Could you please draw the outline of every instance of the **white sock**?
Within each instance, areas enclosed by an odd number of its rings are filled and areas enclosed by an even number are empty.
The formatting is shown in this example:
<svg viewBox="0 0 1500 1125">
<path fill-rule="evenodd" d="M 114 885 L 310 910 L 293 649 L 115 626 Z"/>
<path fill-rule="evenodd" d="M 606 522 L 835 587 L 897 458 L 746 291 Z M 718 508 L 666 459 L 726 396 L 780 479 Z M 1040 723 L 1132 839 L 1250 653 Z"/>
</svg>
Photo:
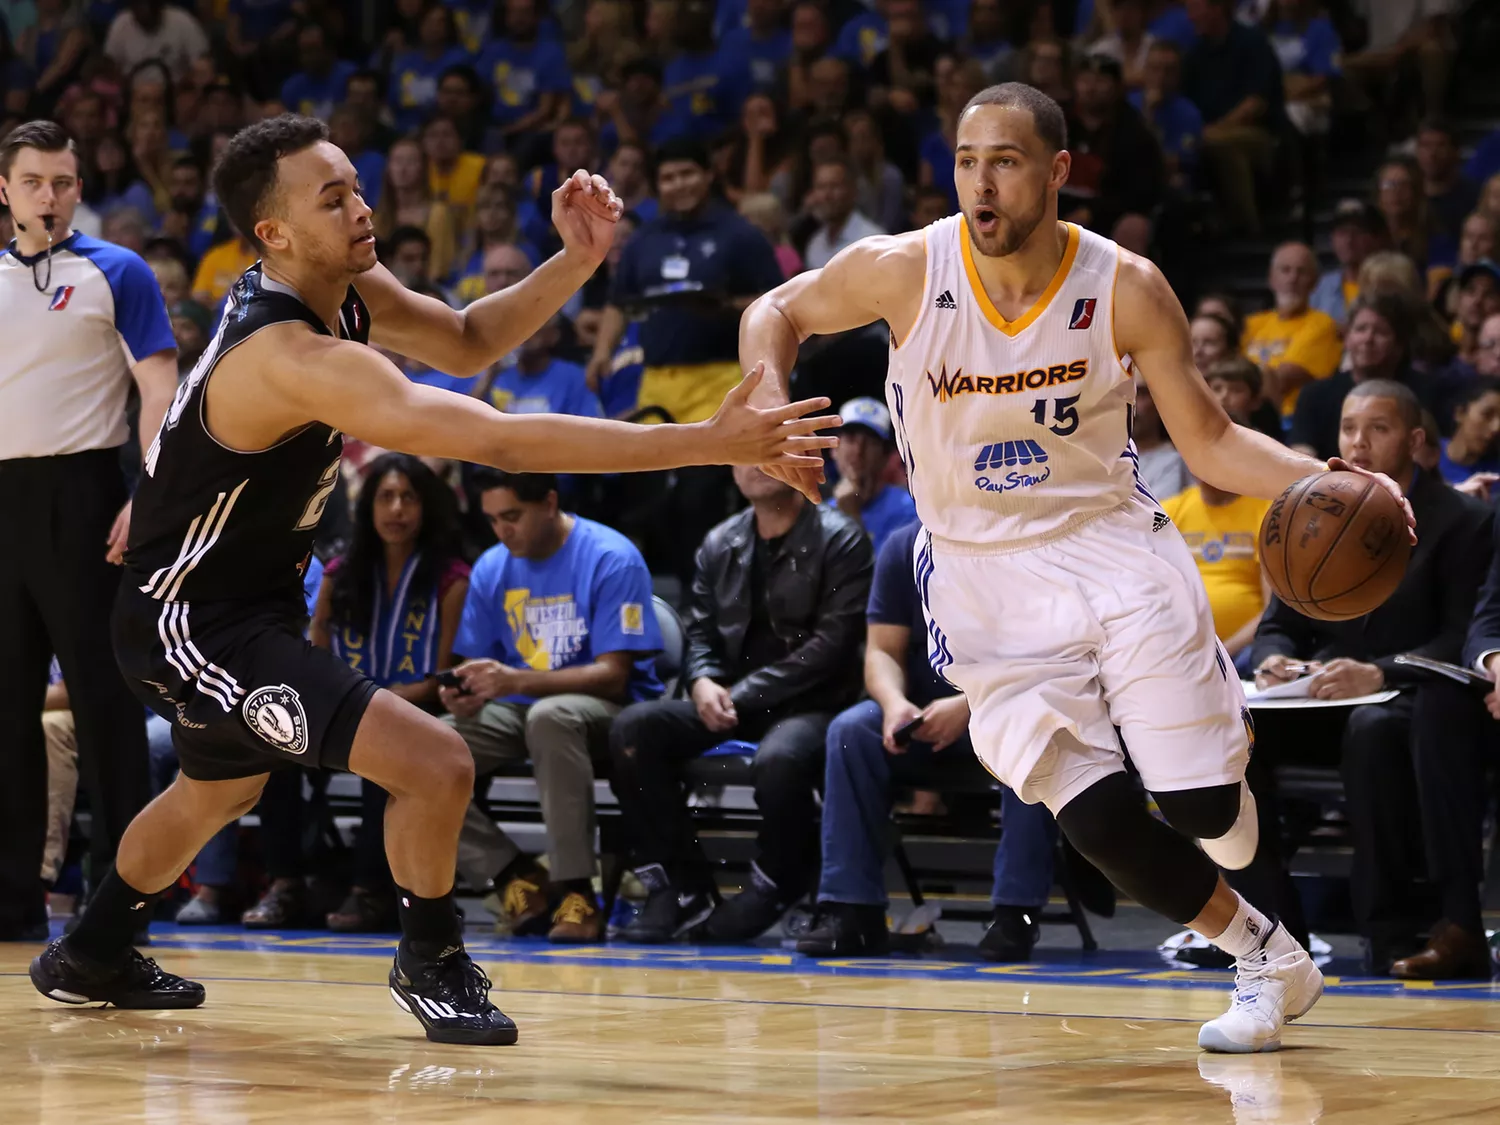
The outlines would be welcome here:
<svg viewBox="0 0 1500 1125">
<path fill-rule="evenodd" d="M 1224 951 L 1237 958 L 1244 958 L 1260 950 L 1265 944 L 1275 925 L 1262 913 L 1236 892 L 1238 906 L 1235 915 L 1224 931 L 1218 936 L 1209 937 L 1210 941 Z"/>
</svg>

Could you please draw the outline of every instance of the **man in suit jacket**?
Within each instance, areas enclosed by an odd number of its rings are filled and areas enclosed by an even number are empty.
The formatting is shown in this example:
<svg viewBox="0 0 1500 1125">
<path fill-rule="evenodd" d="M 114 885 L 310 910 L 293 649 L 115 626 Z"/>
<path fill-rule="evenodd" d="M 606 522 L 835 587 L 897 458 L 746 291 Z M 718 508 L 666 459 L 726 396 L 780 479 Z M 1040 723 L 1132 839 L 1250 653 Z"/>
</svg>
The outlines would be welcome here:
<svg viewBox="0 0 1500 1125">
<path fill-rule="evenodd" d="M 1403 487 L 1416 517 L 1418 540 L 1402 582 L 1386 603 L 1362 618 L 1340 622 L 1314 621 L 1272 599 L 1259 628 L 1252 657 L 1261 686 L 1296 678 L 1287 666 L 1295 660 L 1318 664 L 1309 686 L 1313 698 L 1342 700 L 1396 687 L 1402 693 L 1388 702 L 1355 706 L 1347 714 L 1342 739 L 1342 767 L 1354 853 L 1351 889 L 1356 917 L 1369 944 L 1372 970 L 1410 979 L 1488 978 L 1490 962 L 1480 915 L 1484 713 L 1478 693 L 1464 685 L 1395 662 L 1395 656 L 1408 652 L 1451 663 L 1460 660 L 1479 587 L 1491 560 L 1493 517 L 1486 506 L 1449 488 L 1438 476 L 1417 470 L 1411 454 L 1421 439 L 1419 402 L 1409 387 L 1378 379 L 1357 385 L 1344 401 L 1340 425 L 1340 455 L 1355 466 L 1387 473 Z M 1441 915 L 1421 952 L 1416 936 L 1438 913 L 1418 891 L 1424 878 L 1441 897 Z"/>
</svg>

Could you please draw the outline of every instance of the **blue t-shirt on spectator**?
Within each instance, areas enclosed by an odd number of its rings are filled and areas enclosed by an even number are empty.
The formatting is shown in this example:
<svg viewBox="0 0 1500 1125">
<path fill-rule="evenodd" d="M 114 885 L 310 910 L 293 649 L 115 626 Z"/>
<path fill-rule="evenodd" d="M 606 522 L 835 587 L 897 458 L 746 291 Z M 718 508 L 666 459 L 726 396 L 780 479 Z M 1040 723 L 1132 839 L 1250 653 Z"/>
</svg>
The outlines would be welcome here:
<svg viewBox="0 0 1500 1125">
<path fill-rule="evenodd" d="M 600 381 L 599 394 L 605 417 L 620 418 L 634 412 L 638 408 L 640 386 L 644 371 L 639 322 L 629 321 L 612 357 L 610 372 Z"/>
<path fill-rule="evenodd" d="M 306 608 L 310 617 L 314 612 L 324 573 L 324 565 L 316 554 L 310 554 L 303 578 L 303 585 Z"/>
<path fill-rule="evenodd" d="M 389 88 L 389 99 L 399 130 L 408 130 L 418 127 L 436 105 L 439 76 L 449 67 L 468 64 L 471 58 L 466 50 L 454 46 L 432 61 L 421 50 L 409 50 L 398 53 L 392 61 Z"/>
<path fill-rule="evenodd" d="M 484 251 L 482 247 L 475 249 L 457 273 L 452 285 L 452 294 L 461 305 L 465 306 L 486 295 L 483 261 Z M 535 246 L 524 238 L 514 243 L 527 257 L 533 268 L 540 263 L 541 257 Z"/>
<path fill-rule="evenodd" d="M 1299 29 L 1291 21 L 1278 21 L 1271 29 L 1269 39 L 1284 72 L 1314 76 L 1333 77 L 1341 73 L 1340 60 L 1342 45 L 1337 32 L 1328 18 L 1322 15 L 1313 18 L 1305 29 Z"/>
<path fill-rule="evenodd" d="M 720 54 L 737 70 L 748 72 L 752 86 L 757 90 L 769 90 L 776 85 L 780 69 L 790 57 L 792 48 L 790 31 L 778 30 L 765 39 L 757 38 L 751 29 L 741 27 L 728 32 L 721 41 Z"/>
<path fill-rule="evenodd" d="M 700 54 L 680 53 L 667 62 L 663 70 L 663 95 L 669 106 L 660 125 L 667 139 L 684 136 L 711 138 L 735 122 L 742 104 L 750 92 L 751 78 L 747 63 L 719 51 Z"/>
<path fill-rule="evenodd" d="M 219 205 L 216 197 L 210 192 L 196 216 L 190 229 L 186 248 L 195 259 L 201 258 L 216 242 L 219 232 Z"/>
<path fill-rule="evenodd" d="M 845 60 L 854 67 L 862 70 L 868 68 L 875 58 L 888 47 L 889 39 L 888 25 L 884 17 L 873 11 L 862 11 L 847 21 L 838 32 L 830 53 L 835 57 Z"/>
<path fill-rule="evenodd" d="M 1478 142 L 1469 161 L 1464 168 L 1464 176 L 1471 182 L 1482 186 L 1489 177 L 1500 171 L 1500 128 L 1496 128 Z"/>
<path fill-rule="evenodd" d="M 386 164 L 386 156 L 377 150 L 370 149 L 353 156 L 350 160 L 356 171 L 363 198 L 372 209 L 378 206 L 380 198 Z"/>
<path fill-rule="evenodd" d="M 872 624 L 904 626 L 912 630 L 907 653 L 907 697 L 915 706 L 924 707 L 935 700 L 955 695 L 955 689 L 937 676 L 928 660 L 926 640 L 928 631 L 914 574 L 914 555 L 916 539 L 921 530 L 920 522 L 911 522 L 892 532 L 878 550 L 867 610 L 867 623 Z"/>
<path fill-rule="evenodd" d="M 1172 4 L 1147 24 L 1146 32 L 1156 39 L 1166 39 L 1175 43 L 1185 52 L 1198 36 L 1182 4 Z M 1082 35 L 1093 16 L 1095 9 L 1094 0 L 1078 0 L 1075 19 L 1075 34 Z"/>
<path fill-rule="evenodd" d="M 258 43 L 267 39 L 273 32 L 293 18 L 294 14 L 291 0 L 229 0 L 229 12 L 239 17 L 243 39 L 251 43 Z"/>
<path fill-rule="evenodd" d="M 496 376 L 489 390 L 489 400 L 496 409 L 513 414 L 551 413 L 588 417 L 603 417 L 600 400 L 588 386 L 583 366 L 553 357 L 543 370 L 535 374 L 524 374 L 518 365 L 505 368 Z"/>
<path fill-rule="evenodd" d="M 926 135 L 919 144 L 919 159 L 931 168 L 933 186 L 947 195 L 952 214 L 960 210 L 954 175 L 955 154 L 940 130 L 934 130 Z"/>
<path fill-rule="evenodd" d="M 155 227 L 159 219 L 153 192 L 142 180 L 135 180 L 122 193 L 105 195 L 93 205 L 96 212 L 102 217 L 117 208 L 124 206 L 135 208 L 141 213 L 149 227 Z"/>
<path fill-rule="evenodd" d="M 722 42 L 727 34 L 744 27 L 747 19 L 747 0 L 717 0 L 713 32 L 715 42 Z"/>
<path fill-rule="evenodd" d="M 884 544 L 893 533 L 917 518 L 915 504 L 907 489 L 888 483 L 860 513 L 860 521 L 871 541 L 874 550 L 878 556 Z M 832 497 L 825 501 L 825 507 L 838 508 L 837 503 Z"/>
<path fill-rule="evenodd" d="M 1201 148 L 1203 125 L 1202 115 L 1190 100 L 1180 95 L 1176 95 L 1160 104 L 1148 115 L 1143 107 L 1144 94 L 1138 90 L 1128 94 L 1129 101 L 1143 116 L 1158 138 L 1164 153 L 1177 158 L 1179 166 L 1185 173 L 1190 173 L 1196 168 Z"/>
<path fill-rule="evenodd" d="M 450 9 L 459 40 L 467 51 L 476 55 L 484 47 L 488 39 L 493 6 L 490 0 L 443 0 L 444 6 Z"/>
<path fill-rule="evenodd" d="M 491 658 L 513 667 L 544 671 L 591 663 L 608 651 L 638 653 L 628 682 L 626 698 L 633 703 L 661 695 L 663 688 L 656 674 L 654 655 L 663 645 L 653 606 L 650 574 L 637 548 L 619 532 L 581 517 L 574 517 L 574 525 L 559 551 L 544 559 L 515 559 L 502 543 L 485 552 L 474 566 L 453 652 L 472 659 Z M 504 701 L 526 704 L 534 699 L 513 695 Z"/>
<path fill-rule="evenodd" d="M 1500 473 L 1500 459 L 1491 454 L 1470 465 L 1460 465 L 1450 459 L 1448 452 L 1449 440 L 1444 438 L 1441 443 L 1438 470 L 1441 477 L 1451 485 L 1461 484 L 1476 473 Z"/>
<path fill-rule="evenodd" d="M 288 111 L 326 119 L 336 105 L 343 101 L 347 84 L 357 68 L 351 63 L 343 60 L 336 60 L 325 78 L 316 78 L 305 72 L 299 72 L 290 76 L 282 86 L 281 101 Z"/>
<path fill-rule="evenodd" d="M 494 92 L 493 115 L 496 122 L 505 125 L 534 111 L 543 93 L 568 93 L 571 89 L 571 77 L 562 45 L 554 39 L 539 37 L 534 42 L 522 43 L 504 39 L 493 41 L 480 55 L 476 68 L 483 79 L 490 84 Z"/>
</svg>

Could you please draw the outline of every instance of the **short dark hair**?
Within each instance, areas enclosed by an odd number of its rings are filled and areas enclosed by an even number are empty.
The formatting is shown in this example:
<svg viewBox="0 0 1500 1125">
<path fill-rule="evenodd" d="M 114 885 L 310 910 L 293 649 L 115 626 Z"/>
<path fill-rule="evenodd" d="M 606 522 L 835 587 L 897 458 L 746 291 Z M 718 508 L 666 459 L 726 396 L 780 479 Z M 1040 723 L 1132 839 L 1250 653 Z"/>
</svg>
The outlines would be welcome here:
<svg viewBox="0 0 1500 1125">
<path fill-rule="evenodd" d="M 1500 393 L 1500 378 L 1489 376 L 1481 376 L 1463 385 L 1453 396 L 1449 404 L 1454 413 L 1482 397 L 1488 394 Z"/>
<path fill-rule="evenodd" d="M 172 162 L 172 166 L 173 170 L 180 168 L 190 168 L 201 174 L 202 168 L 197 159 L 189 155 L 181 155 Z"/>
<path fill-rule="evenodd" d="M 1193 315 L 1192 320 L 1205 320 L 1217 324 L 1225 333 L 1227 346 L 1233 351 L 1238 351 L 1240 344 L 1240 330 L 1235 322 L 1215 312 L 1198 312 Z"/>
<path fill-rule="evenodd" d="M 462 137 L 462 130 L 458 122 L 452 115 L 439 111 L 434 111 L 422 123 L 420 132 L 424 136 L 431 127 L 437 124 L 447 123 Z"/>
<path fill-rule="evenodd" d="M 496 489 L 505 488 L 514 492 L 519 500 L 525 503 L 539 503 L 545 501 L 549 493 L 558 492 L 558 483 L 556 475 L 551 473 L 513 473 L 480 465 L 473 470 L 470 479 L 476 493 L 480 494 Z"/>
<path fill-rule="evenodd" d="M 1252 395 L 1260 395 L 1263 384 L 1263 377 L 1260 368 L 1251 360 L 1243 356 L 1233 356 L 1214 363 L 1205 374 L 1206 381 L 1218 380 L 1239 383 L 1247 388 Z M 1214 317 L 1222 324 L 1222 318 Z"/>
<path fill-rule="evenodd" d="M 1359 296 L 1349 307 L 1347 323 L 1351 326 L 1358 315 L 1365 310 L 1372 311 L 1386 321 L 1395 336 L 1400 349 L 1404 355 L 1408 354 L 1416 325 L 1411 302 L 1398 293 L 1373 293 Z"/>
<path fill-rule="evenodd" d="M 1453 122 L 1443 117 L 1434 115 L 1422 120 L 1418 128 L 1417 133 L 1433 132 L 1442 134 L 1457 145 L 1459 138 L 1459 132 Z"/>
<path fill-rule="evenodd" d="M 1047 94 L 1025 83 L 1008 82 L 986 88 L 969 100 L 960 116 L 979 106 L 992 106 L 1028 110 L 1032 115 L 1037 136 L 1053 151 L 1059 151 L 1067 147 L 1067 132 L 1065 116 L 1059 104 Z"/>
<path fill-rule="evenodd" d="M 327 126 L 319 119 L 296 114 L 283 114 L 256 123 L 241 130 L 232 138 L 215 167 L 212 179 L 215 192 L 225 213 L 236 230 L 259 251 L 263 249 L 254 230 L 275 187 L 279 161 L 328 138 Z"/>
<path fill-rule="evenodd" d="M 364 81 L 370 81 L 374 83 L 378 95 L 383 99 L 385 94 L 385 82 L 384 75 L 378 70 L 371 68 L 361 68 L 352 73 L 347 81 L 351 83 L 357 80 Z"/>
<path fill-rule="evenodd" d="M 394 253 L 398 247 L 409 242 L 419 242 L 431 250 L 432 240 L 424 229 L 410 225 L 403 225 L 394 229 L 387 241 L 387 246 L 390 252 Z"/>
<path fill-rule="evenodd" d="M 77 150 L 69 133 L 58 123 L 48 120 L 34 120 L 16 126 L 0 143 L 0 176 L 9 176 L 12 164 L 19 151 L 26 148 L 48 153 L 68 151 L 73 152 L 77 162 Z"/>
<path fill-rule="evenodd" d="M 1423 406 L 1410 387 L 1402 383 L 1387 379 L 1373 379 L 1356 385 L 1347 393 L 1345 401 L 1357 398 L 1380 398 L 1394 400 L 1403 421 L 1411 429 L 1421 428 Z"/>
<path fill-rule="evenodd" d="M 441 86 L 442 82 L 451 77 L 458 77 L 469 87 L 470 92 L 481 97 L 485 88 L 482 80 L 475 69 L 471 65 L 464 63 L 456 63 L 445 67 L 438 76 L 438 85 Z"/>
<path fill-rule="evenodd" d="M 657 151 L 655 166 L 658 170 L 667 163 L 689 161 L 706 170 L 711 170 L 711 165 L 706 149 L 699 141 L 686 137 L 679 137 L 664 142 Z"/>
</svg>

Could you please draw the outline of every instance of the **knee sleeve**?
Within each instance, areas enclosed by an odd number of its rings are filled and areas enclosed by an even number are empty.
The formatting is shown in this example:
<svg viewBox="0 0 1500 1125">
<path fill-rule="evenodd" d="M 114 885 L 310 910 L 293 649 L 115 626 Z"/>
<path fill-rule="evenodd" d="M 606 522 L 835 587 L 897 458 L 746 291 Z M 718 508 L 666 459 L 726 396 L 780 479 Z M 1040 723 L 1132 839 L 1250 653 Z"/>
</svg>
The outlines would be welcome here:
<svg viewBox="0 0 1500 1125">
<path fill-rule="evenodd" d="M 1198 916 L 1213 894 L 1219 878 L 1216 866 L 1184 836 L 1150 816 L 1132 780 L 1124 773 L 1114 773 L 1095 783 L 1057 812 L 1056 821 L 1077 850 L 1132 899 L 1183 926 Z"/>
<path fill-rule="evenodd" d="M 1184 835 L 1198 839 L 1214 839 L 1224 836 L 1235 827 L 1241 808 L 1242 782 L 1223 785 L 1175 791 L 1152 793 L 1158 808 L 1171 826 Z"/>
</svg>

